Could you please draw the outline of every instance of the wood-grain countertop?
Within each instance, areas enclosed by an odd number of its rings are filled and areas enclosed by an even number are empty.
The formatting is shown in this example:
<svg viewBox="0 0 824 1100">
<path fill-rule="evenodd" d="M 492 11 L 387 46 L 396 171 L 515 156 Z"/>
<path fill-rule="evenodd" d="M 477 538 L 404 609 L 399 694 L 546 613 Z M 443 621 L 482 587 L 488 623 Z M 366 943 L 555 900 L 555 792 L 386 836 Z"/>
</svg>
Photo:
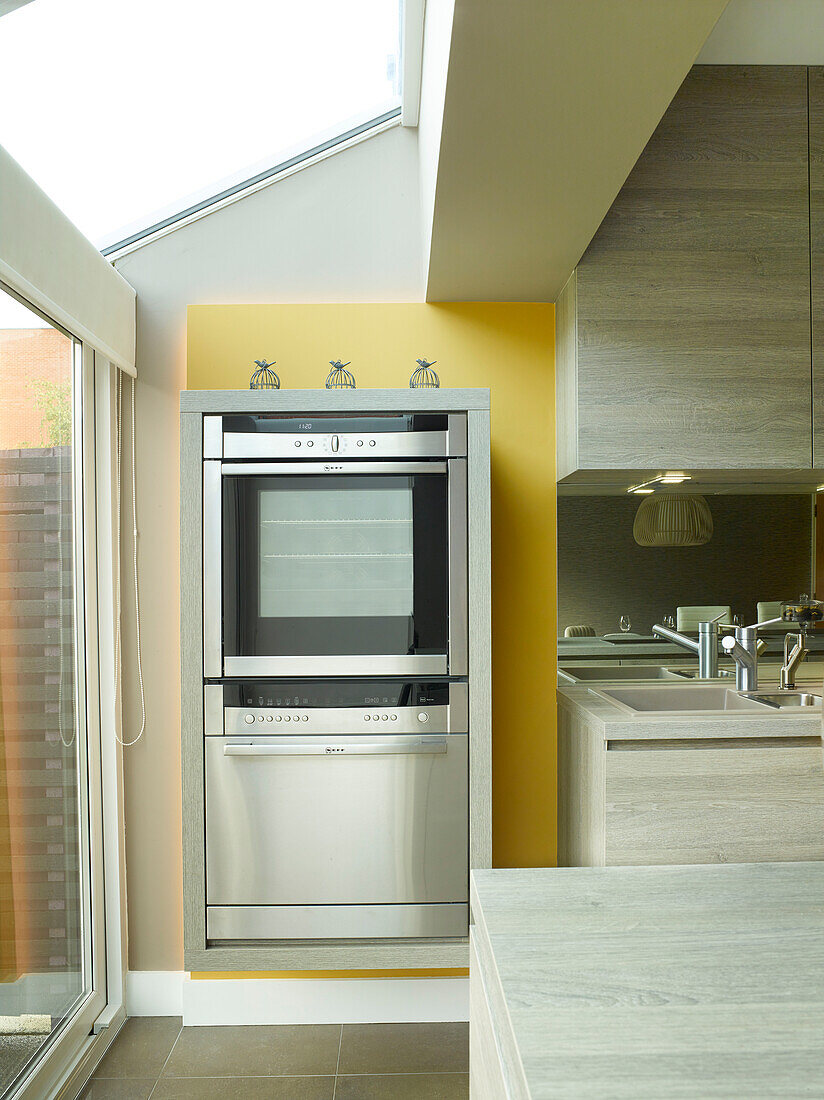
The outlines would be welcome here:
<svg viewBox="0 0 824 1100">
<path fill-rule="evenodd" d="M 482 1007 L 471 1027 L 474 1093 L 518 1100 L 665 1100 L 824 1097 L 824 862 L 684 866 L 575 868 L 477 871 L 472 874 L 473 1003 Z M 491 1030 L 502 1069 L 495 1091 L 484 1091 Z M 485 1027 L 486 1042 L 478 1048 L 479 1027 Z"/>
<path fill-rule="evenodd" d="M 632 687 L 636 684 L 630 681 L 620 684 L 594 683 L 558 686 L 558 706 L 569 708 L 590 727 L 598 731 L 606 741 L 626 740 L 630 741 L 647 740 L 757 738 L 791 738 L 820 736 L 822 729 L 822 713 L 820 708 L 787 708 L 780 711 L 765 707 L 763 712 L 745 711 L 676 713 L 662 714 L 631 713 L 603 698 L 599 693 L 612 687 Z M 813 690 L 820 691 L 820 685 L 816 685 Z"/>
</svg>

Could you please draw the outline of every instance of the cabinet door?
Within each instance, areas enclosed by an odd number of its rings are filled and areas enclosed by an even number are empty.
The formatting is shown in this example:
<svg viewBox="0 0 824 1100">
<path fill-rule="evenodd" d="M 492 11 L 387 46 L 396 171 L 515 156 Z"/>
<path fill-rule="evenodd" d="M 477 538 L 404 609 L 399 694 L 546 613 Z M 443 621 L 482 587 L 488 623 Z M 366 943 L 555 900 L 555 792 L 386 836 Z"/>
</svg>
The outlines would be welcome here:
<svg viewBox="0 0 824 1100">
<path fill-rule="evenodd" d="M 599 469 L 693 468 L 698 469 L 811 467 L 810 308 L 808 199 L 807 71 L 801 66 L 696 66 L 690 71 L 577 268 L 577 468 Z"/>
<path fill-rule="evenodd" d="M 813 392 L 813 465 L 820 469 L 824 468 L 824 67 L 817 66 L 809 68 L 810 215 L 812 338 Z"/>
<path fill-rule="evenodd" d="M 800 738 L 787 742 L 768 740 L 697 742 L 685 748 L 682 742 L 633 742 L 621 749 L 610 748 L 606 755 L 606 864 L 634 865 L 813 860 L 824 860 L 824 771 L 820 738 Z"/>
</svg>

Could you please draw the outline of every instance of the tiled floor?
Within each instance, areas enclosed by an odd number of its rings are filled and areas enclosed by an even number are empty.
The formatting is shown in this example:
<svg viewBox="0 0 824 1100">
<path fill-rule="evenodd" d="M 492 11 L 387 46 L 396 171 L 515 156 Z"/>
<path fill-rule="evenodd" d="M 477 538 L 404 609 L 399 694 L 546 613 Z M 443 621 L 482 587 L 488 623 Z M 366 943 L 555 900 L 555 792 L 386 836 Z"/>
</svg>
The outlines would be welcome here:
<svg viewBox="0 0 824 1100">
<path fill-rule="evenodd" d="M 295 1100 L 465 1100 L 468 1096 L 468 1027 L 467 1023 L 225 1027 L 182 1027 L 179 1017 L 130 1018 L 105 1056 L 83 1096 L 85 1100 Z"/>
</svg>

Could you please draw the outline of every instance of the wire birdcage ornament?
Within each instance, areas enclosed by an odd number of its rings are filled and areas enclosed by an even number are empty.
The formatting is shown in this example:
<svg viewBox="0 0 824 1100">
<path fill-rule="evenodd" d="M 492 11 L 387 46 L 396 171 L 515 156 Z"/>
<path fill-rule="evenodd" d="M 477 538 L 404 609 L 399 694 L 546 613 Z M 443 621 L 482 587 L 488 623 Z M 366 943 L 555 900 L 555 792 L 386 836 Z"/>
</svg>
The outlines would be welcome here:
<svg viewBox="0 0 824 1100">
<path fill-rule="evenodd" d="M 438 375 L 435 371 L 431 369 L 436 361 L 429 362 L 425 358 L 421 359 L 417 359 L 418 367 L 410 377 L 409 384 L 409 389 L 417 389 L 440 388 L 440 383 Z"/>
<path fill-rule="evenodd" d="M 271 369 L 275 362 L 268 363 L 264 360 L 256 360 L 255 363 L 257 368 L 251 376 L 249 389 L 281 389 L 281 384 L 279 377 L 275 371 Z"/>
<path fill-rule="evenodd" d="M 353 374 L 345 369 L 349 364 L 338 360 L 329 362 L 332 369 L 327 376 L 325 385 L 327 389 L 356 389 L 356 383 Z"/>
</svg>

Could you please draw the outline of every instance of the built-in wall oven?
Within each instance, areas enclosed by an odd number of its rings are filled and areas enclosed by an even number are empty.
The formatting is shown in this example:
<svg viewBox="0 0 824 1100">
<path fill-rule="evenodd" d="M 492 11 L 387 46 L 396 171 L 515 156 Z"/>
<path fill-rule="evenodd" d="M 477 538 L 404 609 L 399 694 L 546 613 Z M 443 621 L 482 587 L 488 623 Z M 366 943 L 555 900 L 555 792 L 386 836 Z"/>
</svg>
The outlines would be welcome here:
<svg viewBox="0 0 824 1100">
<path fill-rule="evenodd" d="M 437 937 L 464 937 L 468 930 L 468 703 L 466 682 L 389 679 L 234 681 L 204 686 L 207 936 L 214 943 L 236 940 Z"/>
<path fill-rule="evenodd" d="M 205 416 L 204 420 L 203 537 L 204 677 L 467 676 L 467 537 L 466 414 L 387 414 L 349 417 L 254 415 Z"/>
</svg>

